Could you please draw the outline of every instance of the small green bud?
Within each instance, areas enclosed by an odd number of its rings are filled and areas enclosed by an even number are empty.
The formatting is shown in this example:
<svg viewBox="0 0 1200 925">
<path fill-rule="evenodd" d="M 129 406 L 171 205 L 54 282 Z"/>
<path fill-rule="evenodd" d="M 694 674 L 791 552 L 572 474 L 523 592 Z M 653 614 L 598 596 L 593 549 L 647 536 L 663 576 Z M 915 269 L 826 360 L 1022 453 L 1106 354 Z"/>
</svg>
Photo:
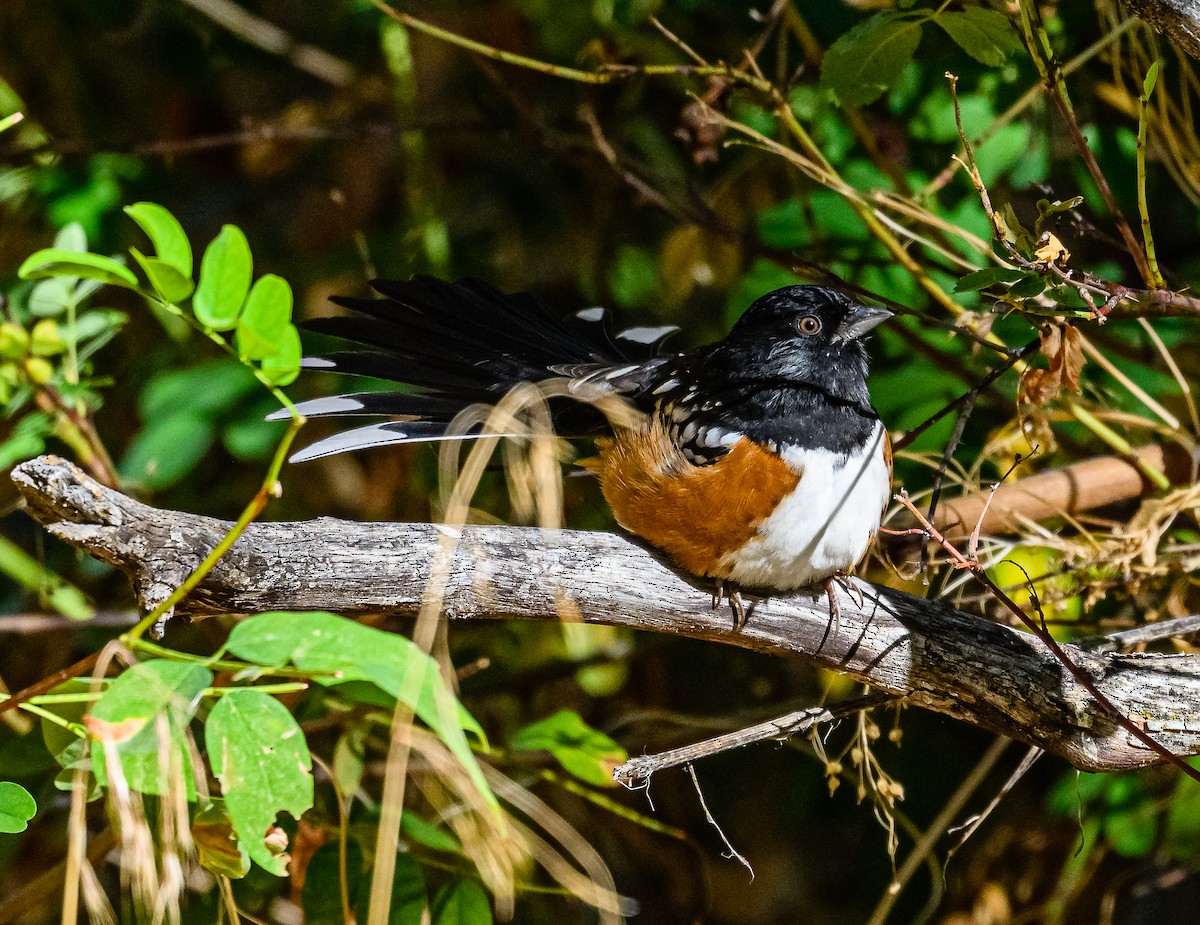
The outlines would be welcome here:
<svg viewBox="0 0 1200 925">
<path fill-rule="evenodd" d="M 24 357 L 28 350 L 29 342 L 29 336 L 25 329 L 15 323 L 7 322 L 0 325 L 0 357 L 11 359 L 18 359 Z"/>
<path fill-rule="evenodd" d="M 53 365 L 47 360 L 41 357 L 29 357 L 25 362 L 25 371 L 31 381 L 36 384 L 41 385 L 49 382 L 53 375 L 54 371 Z"/>
<path fill-rule="evenodd" d="M 66 347 L 66 343 L 63 338 L 58 323 L 52 319 L 42 319 L 35 324 L 32 330 L 30 340 L 30 350 L 36 356 L 52 356 L 62 352 Z"/>
</svg>

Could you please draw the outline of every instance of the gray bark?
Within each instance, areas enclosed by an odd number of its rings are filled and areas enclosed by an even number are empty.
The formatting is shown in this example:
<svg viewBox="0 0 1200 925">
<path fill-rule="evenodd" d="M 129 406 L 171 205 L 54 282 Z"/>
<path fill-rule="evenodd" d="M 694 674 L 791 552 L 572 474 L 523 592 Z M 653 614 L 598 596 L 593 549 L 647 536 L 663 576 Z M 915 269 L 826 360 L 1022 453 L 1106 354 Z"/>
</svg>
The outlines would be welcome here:
<svg viewBox="0 0 1200 925">
<path fill-rule="evenodd" d="M 937 602 L 856 581 L 854 593 L 839 588 L 840 618 L 832 627 L 825 592 L 752 598 L 747 626 L 735 632 L 727 608 L 711 609 L 711 589 L 680 576 L 651 552 L 623 537 L 604 533 L 479 526 L 457 530 L 426 524 L 362 524 L 324 518 L 307 523 L 254 523 L 177 611 L 193 616 L 273 610 L 327 610 L 354 616 L 385 611 L 414 615 L 436 565 L 446 562 L 443 613 L 449 619 L 503 619 L 576 620 L 686 636 L 809 661 L 844 673 L 876 689 L 980 727 L 1044 748 L 1085 770 L 1132 768 L 1154 763 L 1158 757 L 1114 722 L 1036 638 Z M 51 533 L 128 573 L 143 608 L 161 602 L 220 540 L 231 525 L 211 518 L 153 508 L 97 484 L 72 464 L 44 456 L 14 469 L 13 477 L 31 512 Z M 1200 754 L 1200 658 L 1188 655 L 1123 653 L 1070 645 L 1063 647 L 1115 706 L 1178 754 Z"/>
<path fill-rule="evenodd" d="M 1182 51 L 1194 58 L 1200 59 L 1200 0 L 1123 0 L 1125 6 L 1157 31 L 1163 34 Z"/>
</svg>

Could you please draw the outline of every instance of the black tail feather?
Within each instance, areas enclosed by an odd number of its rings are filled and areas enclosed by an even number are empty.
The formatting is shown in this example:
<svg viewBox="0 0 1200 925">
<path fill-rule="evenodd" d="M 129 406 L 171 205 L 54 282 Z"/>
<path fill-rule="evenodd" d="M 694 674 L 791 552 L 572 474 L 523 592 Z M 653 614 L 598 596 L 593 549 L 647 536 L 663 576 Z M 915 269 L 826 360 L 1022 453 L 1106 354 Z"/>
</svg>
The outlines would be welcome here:
<svg viewBox="0 0 1200 925">
<path fill-rule="evenodd" d="M 413 392 L 352 393 L 301 402 L 297 407 L 307 418 L 361 415 L 397 415 L 409 420 L 370 425 L 328 437 L 295 454 L 292 461 L 302 461 L 368 447 L 443 439 L 447 424 L 464 408 L 476 402 L 494 403 L 518 383 L 542 381 L 559 375 L 554 369 L 577 365 L 619 365 L 637 362 L 646 345 L 635 340 L 624 346 L 611 334 L 606 313 L 593 309 L 567 321 L 556 316 L 538 298 L 526 293 L 506 294 L 473 279 L 452 283 L 420 276 L 406 282 L 377 280 L 371 286 L 383 297 L 371 299 L 335 297 L 333 301 L 354 314 L 324 317 L 306 322 L 303 327 L 361 345 L 364 349 L 341 351 L 305 359 L 305 367 L 399 382 L 421 390 Z M 603 426 L 603 418 L 594 408 L 561 398 L 550 400 L 551 414 L 560 432 L 578 434 L 594 432 Z"/>
<path fill-rule="evenodd" d="M 309 445 L 292 456 L 289 461 L 302 462 L 355 450 L 410 443 L 439 441 L 449 439 L 461 439 L 464 435 L 445 436 L 446 422 L 390 422 L 375 424 L 340 432 Z"/>
<path fill-rule="evenodd" d="M 296 403 L 295 408 L 301 414 L 307 417 L 373 416 L 393 415 L 406 416 L 424 420 L 448 422 L 465 407 L 461 399 L 432 394 L 384 391 L 386 392 L 364 392 L 324 397 Z M 281 409 L 268 416 L 268 420 L 285 420 L 291 417 L 289 409 Z"/>
</svg>

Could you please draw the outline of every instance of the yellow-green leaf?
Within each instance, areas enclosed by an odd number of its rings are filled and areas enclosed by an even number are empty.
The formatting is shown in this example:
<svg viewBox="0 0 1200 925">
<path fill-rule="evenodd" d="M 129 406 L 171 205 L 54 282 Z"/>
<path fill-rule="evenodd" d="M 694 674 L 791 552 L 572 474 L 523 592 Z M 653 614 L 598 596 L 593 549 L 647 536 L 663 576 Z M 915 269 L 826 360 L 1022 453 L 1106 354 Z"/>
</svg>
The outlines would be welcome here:
<svg viewBox="0 0 1200 925">
<path fill-rule="evenodd" d="M 83 279 L 90 279 L 127 288 L 136 288 L 138 284 L 137 277 L 130 269 L 112 258 L 100 255 L 56 248 L 47 248 L 35 252 L 22 263 L 18 270 L 18 276 L 23 279 L 43 279 L 58 276 L 67 276 Z"/>
<path fill-rule="evenodd" d="M 135 248 L 130 248 L 130 252 L 141 267 L 152 287 L 166 302 L 179 303 L 188 297 L 193 292 L 193 285 L 189 277 L 181 273 L 175 266 L 158 258 L 144 256 Z"/>
<path fill-rule="evenodd" d="M 199 281 L 192 304 L 194 313 L 202 325 L 217 331 L 231 330 L 235 327 L 250 288 L 252 273 L 252 258 L 248 242 L 240 229 L 232 225 L 226 225 L 206 249 L 202 259 Z"/>
<path fill-rule="evenodd" d="M 142 228 L 154 245 L 156 258 L 174 269 L 185 279 L 191 280 L 193 268 L 192 250 L 185 231 L 169 210 L 158 204 L 150 202 L 139 202 L 124 208 L 125 213 Z"/>
</svg>

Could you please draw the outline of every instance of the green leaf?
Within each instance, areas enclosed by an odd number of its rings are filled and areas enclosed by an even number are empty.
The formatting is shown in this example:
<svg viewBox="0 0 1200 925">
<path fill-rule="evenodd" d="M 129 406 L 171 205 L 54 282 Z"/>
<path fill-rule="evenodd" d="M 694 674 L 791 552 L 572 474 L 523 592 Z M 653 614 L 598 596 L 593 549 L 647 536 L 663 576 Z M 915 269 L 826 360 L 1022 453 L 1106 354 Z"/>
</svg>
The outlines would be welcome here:
<svg viewBox="0 0 1200 925">
<path fill-rule="evenodd" d="M 13 782 L 4 781 L 0 783 L 0 833 L 11 834 L 20 833 L 26 829 L 29 822 L 37 812 L 36 802 L 31 794 L 22 786 Z"/>
<path fill-rule="evenodd" d="M 984 65 L 996 67 L 1004 62 L 1008 54 L 1019 46 L 1019 38 L 1004 14 L 984 7 L 970 6 L 959 12 L 943 12 L 936 15 L 933 20 L 967 53 Z"/>
<path fill-rule="evenodd" d="M 307 865 L 301 895 L 301 901 L 305 925 L 346 925 L 341 898 L 342 892 L 340 854 L 340 842 L 330 841 L 318 848 Z M 346 891 L 349 897 L 354 898 L 360 893 L 361 884 L 364 879 L 362 850 L 356 839 L 350 839 L 346 844 Z"/>
<path fill-rule="evenodd" d="M 564 709 L 545 719 L 525 727 L 514 735 L 510 743 L 511 749 L 528 751 L 541 750 L 548 751 L 569 773 L 589 783 L 600 786 L 613 786 L 612 773 L 615 767 L 627 760 L 627 754 L 623 748 L 606 735 L 587 725 L 576 712 Z"/>
<path fill-rule="evenodd" d="M 493 921 L 491 906 L 486 893 L 479 883 L 469 880 L 458 880 L 445 884 L 436 894 L 432 906 L 432 925 L 490 925 Z"/>
<path fill-rule="evenodd" d="M 285 280 L 273 274 L 267 274 L 254 283 L 237 324 L 236 343 L 238 354 L 244 360 L 260 360 L 276 356 L 285 337 L 293 327 L 291 323 L 293 300 L 291 288 Z"/>
<path fill-rule="evenodd" d="M 113 309 L 96 308 L 79 315 L 74 323 L 65 323 L 61 325 L 62 336 L 68 341 L 74 341 L 77 345 L 77 355 L 80 362 L 90 356 L 110 341 L 128 321 L 128 316 L 123 312 Z"/>
<path fill-rule="evenodd" d="M 788 249 L 803 246 L 811 239 L 808 218 L 803 200 L 799 197 L 790 197 L 765 209 L 757 216 L 757 229 L 759 238 L 765 243 L 772 247 Z"/>
<path fill-rule="evenodd" d="M 1149 100 L 1155 88 L 1159 71 L 1159 61 L 1155 60 L 1150 66 L 1144 79 L 1142 99 L 1145 101 Z"/>
<path fill-rule="evenodd" d="M 66 349 L 66 343 L 62 336 L 60 327 L 54 320 L 46 318 L 38 321 L 30 331 L 29 352 L 35 356 L 51 357 L 61 353 Z"/>
<path fill-rule="evenodd" d="M 288 385 L 299 376 L 302 353 L 302 349 L 298 331 L 290 322 L 284 330 L 274 353 L 262 359 L 260 366 L 265 377 L 275 385 L 282 386 Z"/>
<path fill-rule="evenodd" d="M 1021 122 L 1003 126 L 976 149 L 976 159 L 981 178 L 986 186 L 992 184 L 1002 175 L 1013 168 L 1028 153 L 1030 146 L 1031 125 Z"/>
<path fill-rule="evenodd" d="M 401 831 L 411 840 L 423 846 L 434 850 L 452 853 L 462 853 L 462 845 L 454 835 L 410 812 L 404 811 L 401 820 Z"/>
<path fill-rule="evenodd" d="M 960 278 L 955 285 L 955 292 L 966 292 L 977 291 L 988 288 L 998 283 L 1011 283 L 1023 278 L 1025 274 L 1021 270 L 1001 267 L 988 267 L 968 274 Z"/>
<path fill-rule="evenodd" d="M 193 285 L 189 277 L 184 275 L 174 266 L 158 258 L 144 256 L 135 248 L 130 248 L 130 251 L 145 273 L 153 289 L 168 303 L 180 303 L 193 292 Z"/>
<path fill-rule="evenodd" d="M 204 732 L 211 768 L 221 784 L 224 801 L 239 841 L 254 862 L 277 876 L 287 875 L 287 857 L 266 844 L 266 836 L 275 827 L 277 814 L 285 811 L 297 819 L 313 805 L 313 784 L 310 755 L 303 732 L 287 709 L 276 699 L 253 689 L 231 691 L 220 699 L 209 715 Z"/>
<path fill-rule="evenodd" d="M 184 229 L 171 213 L 163 206 L 150 202 L 139 202 L 124 208 L 124 212 L 140 226 L 150 239 L 154 246 L 157 259 L 175 270 L 185 279 L 190 281 L 193 270 L 193 257 L 191 247 Z"/>
<path fill-rule="evenodd" d="M 618 248 L 609 272 L 609 287 L 615 301 L 622 306 L 632 306 L 651 303 L 662 287 L 658 259 L 647 250 L 624 243 Z"/>
<path fill-rule="evenodd" d="M 911 60 L 919 44 L 922 32 L 921 22 L 903 14 L 882 11 L 840 37 L 828 50 L 823 61 L 820 79 L 821 87 L 832 92 L 844 105 L 861 106 L 875 101 L 897 81 L 904 68 Z"/>
<path fill-rule="evenodd" d="M 43 716 L 40 721 L 43 744 L 59 765 L 65 768 L 73 768 L 82 755 L 83 738 L 75 728 L 68 728 L 63 724 L 52 721 Z M 43 709 L 75 727 L 80 727 L 87 712 L 88 704 L 80 700 L 48 704 Z M 49 690 L 53 694 L 85 694 L 92 688 L 90 679 L 72 678 Z M 90 770 L 90 759 L 83 763 Z"/>
<path fill-rule="evenodd" d="M 58 276 L 42 280 L 36 284 L 30 293 L 27 304 L 31 314 L 38 317 L 54 317 L 65 311 L 68 304 L 74 299 L 75 281 L 72 277 Z"/>
<path fill-rule="evenodd" d="M 245 397 L 260 388 L 246 366 L 231 358 L 219 358 L 203 362 L 195 366 L 165 370 L 152 377 L 141 390 L 138 405 L 139 418 L 147 423 L 188 410 L 208 420 L 224 419 L 240 408 Z"/>
<path fill-rule="evenodd" d="M 279 406 L 265 391 L 261 401 L 246 402 L 238 411 L 237 415 L 225 424 L 221 432 L 222 443 L 233 457 L 244 462 L 261 460 L 270 456 L 285 433 L 287 425 L 281 421 L 265 421 L 265 417 Z"/>
<path fill-rule="evenodd" d="M 118 468 L 123 477 L 147 489 L 155 490 L 169 487 L 177 483 L 190 473 L 213 445 L 216 435 L 216 428 L 212 421 L 192 411 L 186 410 L 149 422 L 130 444 Z"/>
<path fill-rule="evenodd" d="M 1081 205 L 1084 201 L 1084 197 L 1080 196 L 1076 196 L 1064 201 L 1057 200 L 1039 199 L 1036 204 L 1039 214 L 1042 218 L 1052 215 L 1071 211 Z"/>
<path fill-rule="evenodd" d="M 45 436 L 35 433 L 17 433 L 0 443 L 0 469 L 6 470 L 19 463 L 40 455 L 46 451 Z"/>
<path fill-rule="evenodd" d="M 227 643 L 229 653 L 258 664 L 280 667 L 290 662 L 302 670 L 337 672 L 339 677 L 314 677 L 315 682 L 330 686 L 367 682 L 410 707 L 442 740 L 463 765 L 486 800 L 496 805 L 464 734 L 464 729 L 484 739 L 481 727 L 459 703 L 442 678 L 436 662 L 405 637 L 374 629 L 327 612 L 276 612 L 259 614 L 236 625 Z M 352 686 L 343 692 L 353 696 Z"/>
<path fill-rule="evenodd" d="M 1008 294 L 1014 298 L 1023 299 L 1033 298 L 1041 294 L 1046 288 L 1047 282 L 1037 275 L 1029 274 L 1016 282 L 1009 288 Z"/>
<path fill-rule="evenodd" d="M 130 269 L 112 258 L 92 253 L 83 253 L 55 248 L 38 250 L 25 260 L 18 269 L 18 276 L 23 279 L 43 279 L 59 276 L 67 276 L 82 279 L 93 279 L 104 283 L 136 289 L 138 283 L 137 278 Z"/>
<path fill-rule="evenodd" d="M 109 750 L 114 749 L 129 787 L 142 793 L 161 794 L 169 791 L 173 783 L 166 777 L 172 767 L 182 775 L 189 801 L 196 797 L 190 751 L 184 732 L 198 704 L 201 692 L 212 683 L 212 673 L 201 665 L 163 660 L 151 660 L 134 665 L 115 679 L 91 708 L 85 722 L 94 740 L 93 771 L 102 786 L 108 786 L 110 771 Z M 171 762 L 164 762 L 164 755 L 175 754 Z"/>
<path fill-rule="evenodd" d="M 369 681 L 395 699 L 399 698 L 410 670 L 421 674 L 420 694 L 409 706 L 432 728 L 437 729 L 441 714 L 435 699 L 439 691 L 450 692 L 445 686 L 435 661 L 423 652 L 408 638 L 366 626 L 349 619 L 325 612 L 268 612 L 256 615 L 238 624 L 229 636 L 228 650 L 239 657 L 259 664 L 280 667 L 290 663 L 305 671 L 338 672 L 338 677 L 315 677 L 316 682 L 332 686 L 354 681 Z M 486 741 L 483 730 L 469 713 L 459 705 L 456 717 L 461 728 Z"/>
<path fill-rule="evenodd" d="M 408 854 L 399 854 L 396 859 L 396 865 L 386 921 L 390 925 L 423 925 L 427 903 L 426 887 L 421 866 Z M 356 909 L 358 922 L 367 922 L 372 878 L 368 876 L 360 881 Z"/>
<path fill-rule="evenodd" d="M 218 331 L 232 330 L 235 326 L 250 288 L 252 273 L 252 257 L 248 243 L 242 231 L 234 225 L 226 225 L 206 249 L 202 259 L 199 283 L 192 304 L 196 317 L 205 327 Z"/>
<path fill-rule="evenodd" d="M 333 774 L 333 779 L 337 786 L 338 793 L 344 798 L 348 799 L 354 796 L 361 786 L 365 769 L 366 741 L 371 729 L 370 723 L 360 721 L 352 724 L 344 730 L 335 743 L 331 763 Z"/>
<path fill-rule="evenodd" d="M 1194 864 L 1200 857 L 1200 784 L 1188 777 L 1180 775 L 1167 815 L 1164 847 L 1171 857 L 1178 861 Z M 1200 764 L 1195 758 L 1188 761 L 1194 767 Z"/>
<path fill-rule="evenodd" d="M 88 245 L 86 233 L 82 225 L 77 222 L 69 222 L 60 229 L 55 238 L 54 247 L 63 250 L 81 253 L 87 253 Z"/>
<path fill-rule="evenodd" d="M 1116 853 L 1126 857 L 1144 857 L 1153 847 L 1158 834 L 1158 818 L 1152 803 L 1148 800 L 1123 811 L 1113 813 L 1104 820 L 1104 833 Z"/>
</svg>

